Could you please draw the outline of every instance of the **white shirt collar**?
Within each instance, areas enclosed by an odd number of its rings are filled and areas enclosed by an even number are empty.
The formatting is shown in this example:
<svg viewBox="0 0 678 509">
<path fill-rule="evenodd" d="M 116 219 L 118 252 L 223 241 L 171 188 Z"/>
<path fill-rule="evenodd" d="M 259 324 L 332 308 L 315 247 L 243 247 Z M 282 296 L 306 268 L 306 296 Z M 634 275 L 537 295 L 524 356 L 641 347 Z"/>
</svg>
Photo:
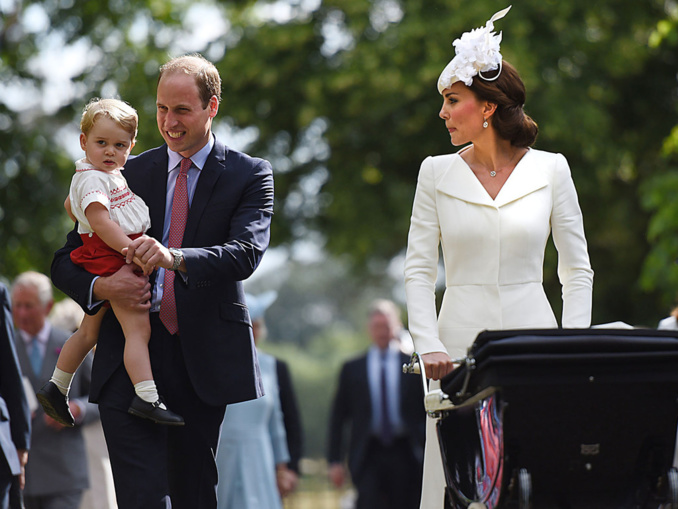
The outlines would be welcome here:
<svg viewBox="0 0 678 509">
<path fill-rule="evenodd" d="M 392 339 L 389 343 L 385 353 L 387 354 L 389 359 L 393 358 L 395 353 L 399 352 L 399 343 L 397 339 Z M 379 349 L 376 345 L 372 344 L 369 349 L 370 355 L 380 359 L 382 357 L 383 351 Z"/>
<path fill-rule="evenodd" d="M 198 170 L 202 170 L 211 151 L 214 146 L 214 135 L 210 135 L 208 143 L 201 149 L 192 156 L 190 158 L 194 166 L 198 167 Z M 168 146 L 168 171 L 171 171 L 178 166 L 183 158 L 183 156 L 178 153 L 170 150 Z"/>
<path fill-rule="evenodd" d="M 45 346 L 49 338 L 51 331 L 51 324 L 46 319 L 43 327 L 36 336 L 38 340 L 43 347 Z M 23 330 L 19 330 L 20 335 L 27 346 L 32 346 L 33 336 Z"/>
</svg>

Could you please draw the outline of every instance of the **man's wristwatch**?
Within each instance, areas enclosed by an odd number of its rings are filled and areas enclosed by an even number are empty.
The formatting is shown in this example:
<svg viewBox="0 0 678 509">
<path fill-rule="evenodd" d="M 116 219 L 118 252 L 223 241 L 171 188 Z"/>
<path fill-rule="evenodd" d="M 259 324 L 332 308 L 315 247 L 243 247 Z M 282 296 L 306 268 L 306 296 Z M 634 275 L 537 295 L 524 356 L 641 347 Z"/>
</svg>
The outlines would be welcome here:
<svg viewBox="0 0 678 509">
<path fill-rule="evenodd" d="M 172 266 L 169 270 L 173 271 L 177 271 L 179 268 L 181 264 L 183 258 L 183 254 L 181 250 L 174 248 L 169 248 L 169 251 L 172 255 L 174 259 L 173 265 Z"/>
</svg>

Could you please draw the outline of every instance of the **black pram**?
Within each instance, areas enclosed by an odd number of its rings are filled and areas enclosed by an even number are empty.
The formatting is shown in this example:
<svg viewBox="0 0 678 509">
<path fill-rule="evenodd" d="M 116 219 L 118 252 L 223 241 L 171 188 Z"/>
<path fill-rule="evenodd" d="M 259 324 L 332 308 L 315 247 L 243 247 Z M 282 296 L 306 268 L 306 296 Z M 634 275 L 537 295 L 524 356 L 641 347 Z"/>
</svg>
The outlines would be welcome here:
<svg viewBox="0 0 678 509">
<path fill-rule="evenodd" d="M 549 329 L 513 331 L 486 331 L 478 336 L 461 366 L 441 381 L 441 392 L 427 394 L 427 409 L 439 418 L 437 425 L 447 483 L 446 507 L 513 508 L 678 508 L 678 471 L 673 467 L 678 417 L 678 333 L 645 329 Z"/>
</svg>

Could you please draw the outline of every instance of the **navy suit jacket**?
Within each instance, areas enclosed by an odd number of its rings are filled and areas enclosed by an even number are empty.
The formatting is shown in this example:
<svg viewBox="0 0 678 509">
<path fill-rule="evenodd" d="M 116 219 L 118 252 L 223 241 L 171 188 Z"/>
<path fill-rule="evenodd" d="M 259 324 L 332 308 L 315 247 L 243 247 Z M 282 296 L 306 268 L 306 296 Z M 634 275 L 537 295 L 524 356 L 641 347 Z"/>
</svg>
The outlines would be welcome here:
<svg viewBox="0 0 678 509">
<path fill-rule="evenodd" d="M 299 474 L 300 472 L 300 462 L 303 452 L 303 430 L 300 412 L 298 407 L 297 400 L 288 366 L 286 362 L 276 358 L 276 370 L 278 379 L 279 393 L 290 458 L 288 465 L 289 468 Z"/>
<path fill-rule="evenodd" d="M 353 481 L 359 479 L 364 463 L 370 459 L 367 454 L 368 445 L 372 436 L 372 405 L 368 379 L 367 354 L 344 363 L 339 378 L 339 383 L 332 407 L 329 426 L 328 461 L 332 463 L 343 461 L 345 447 L 344 442 L 344 428 L 350 425 L 350 434 L 348 452 L 348 465 Z M 420 377 L 409 374 L 400 373 L 400 393 L 401 415 L 405 429 L 405 437 L 408 441 L 415 461 L 423 465 L 426 414 L 423 400 L 424 396 Z M 400 353 L 401 363 L 406 363 L 410 360 L 406 354 Z"/>
<path fill-rule="evenodd" d="M 208 405 L 223 405 L 257 398 L 263 393 L 249 315 L 241 282 L 254 272 L 268 246 L 270 238 L 270 223 L 273 212 L 273 178 L 270 163 L 230 149 L 215 139 L 215 144 L 201 172 L 188 216 L 182 246 L 187 272 L 187 281 L 178 275 L 175 279 L 175 297 L 177 302 L 179 334 L 188 375 L 197 394 Z M 124 173 L 130 188 L 144 200 L 150 209 L 151 227 L 147 234 L 161 241 L 165 211 L 168 161 L 167 146 L 163 145 L 128 160 Z M 100 333 L 93 371 L 91 399 L 96 402 L 104 384 L 123 361 L 124 336 L 114 314 L 110 312 L 105 316 Z M 66 245 L 56 253 L 52 266 L 52 277 L 54 284 L 86 309 L 93 276 L 71 262 L 69 253 L 82 242 L 75 228 L 68 236 Z M 153 363 L 153 349 L 151 344 L 151 359 Z"/>
<path fill-rule="evenodd" d="M 0 283 L 0 337 L 0 451 L 3 455 L 7 463 L 9 471 L 14 475 L 20 475 L 20 466 L 16 449 L 29 449 L 31 428 L 30 413 L 22 381 L 22 373 L 19 363 L 13 339 L 13 321 L 8 290 L 4 285 Z"/>
</svg>

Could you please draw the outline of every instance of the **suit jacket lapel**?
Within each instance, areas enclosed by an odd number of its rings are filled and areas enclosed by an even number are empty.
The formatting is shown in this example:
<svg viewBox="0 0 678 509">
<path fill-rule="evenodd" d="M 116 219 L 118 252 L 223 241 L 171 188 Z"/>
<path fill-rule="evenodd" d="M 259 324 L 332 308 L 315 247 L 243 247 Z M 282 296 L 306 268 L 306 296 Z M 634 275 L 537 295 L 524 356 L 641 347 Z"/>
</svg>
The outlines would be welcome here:
<svg viewBox="0 0 678 509">
<path fill-rule="evenodd" d="M 15 328 L 14 331 L 14 342 L 23 376 L 28 378 L 35 387 L 36 384 L 36 376 L 33 371 L 28 354 L 27 347 L 19 330 Z"/>
<path fill-rule="evenodd" d="M 372 408 L 372 399 L 370 386 L 369 382 L 368 367 L 368 355 L 361 358 L 359 365 L 358 363 L 359 368 L 358 372 L 357 387 L 363 388 L 361 392 L 362 396 L 366 398 L 367 404 L 370 409 L 370 415 L 366 417 L 368 422 L 370 422 L 372 418 L 373 409 Z"/>
<path fill-rule="evenodd" d="M 148 189 L 145 194 L 144 199 L 149 207 L 151 219 L 151 227 L 148 234 L 160 241 L 162 241 L 165 214 L 168 172 L 167 163 L 167 154 L 166 149 L 161 152 L 165 156 L 156 159 L 148 172 Z"/>
<path fill-rule="evenodd" d="M 217 181 L 225 170 L 225 158 L 227 150 L 225 146 L 215 139 L 215 143 L 213 148 L 200 174 L 189 212 L 185 229 L 182 245 L 189 248 L 193 243 L 197 229 L 199 223 L 207 205 Z"/>
<path fill-rule="evenodd" d="M 39 379 L 49 379 L 56 365 L 58 357 L 62 347 L 60 343 L 55 340 L 53 330 L 51 330 L 47 341 L 42 363 L 41 372 Z"/>
</svg>

